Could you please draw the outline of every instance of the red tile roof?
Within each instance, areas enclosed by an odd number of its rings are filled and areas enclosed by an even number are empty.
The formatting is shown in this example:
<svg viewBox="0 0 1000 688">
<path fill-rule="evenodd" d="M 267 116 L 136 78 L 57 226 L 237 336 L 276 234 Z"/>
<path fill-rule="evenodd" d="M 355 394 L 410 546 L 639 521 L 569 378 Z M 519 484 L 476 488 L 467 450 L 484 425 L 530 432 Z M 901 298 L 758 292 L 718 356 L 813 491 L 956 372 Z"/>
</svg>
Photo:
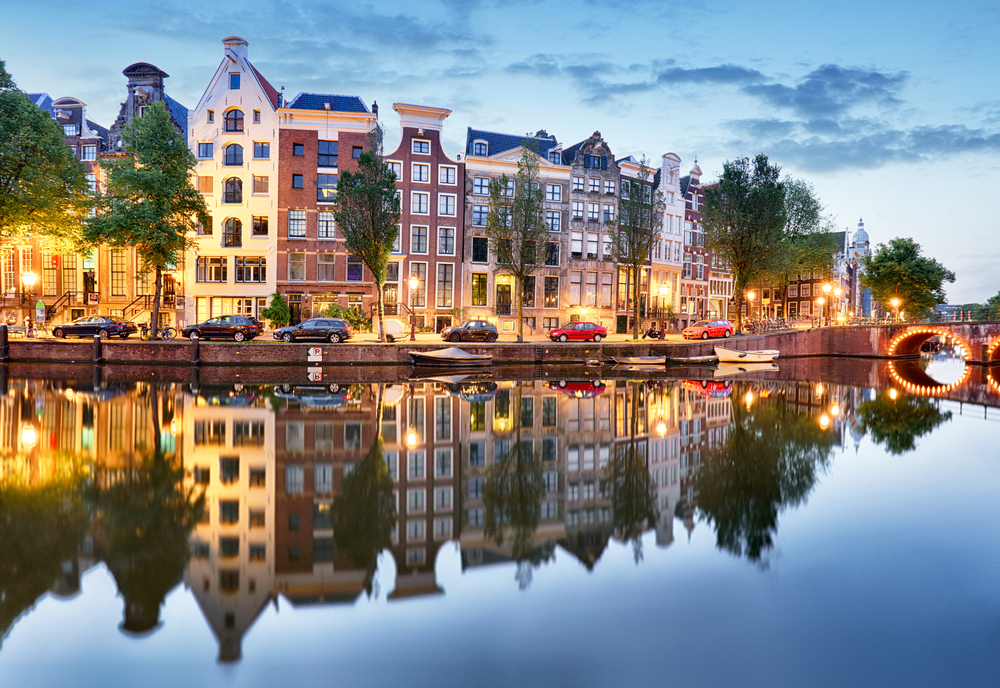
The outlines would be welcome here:
<svg viewBox="0 0 1000 688">
<path fill-rule="evenodd" d="M 252 64 L 249 64 L 272 106 L 276 109 L 282 106 L 280 93 L 274 88 Z"/>
</svg>

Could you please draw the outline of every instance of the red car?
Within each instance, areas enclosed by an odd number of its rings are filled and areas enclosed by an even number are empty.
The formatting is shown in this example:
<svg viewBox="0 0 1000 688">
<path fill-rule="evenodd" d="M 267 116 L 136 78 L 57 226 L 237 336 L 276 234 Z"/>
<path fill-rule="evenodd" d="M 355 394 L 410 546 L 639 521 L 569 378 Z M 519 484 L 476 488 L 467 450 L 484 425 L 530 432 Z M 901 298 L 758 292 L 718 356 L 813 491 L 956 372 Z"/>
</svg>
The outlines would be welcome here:
<svg viewBox="0 0 1000 688">
<path fill-rule="evenodd" d="M 682 388 L 704 397 L 726 397 L 730 395 L 731 391 L 731 381 L 707 380 L 682 380 Z"/>
<path fill-rule="evenodd" d="M 550 382 L 546 383 L 549 389 L 557 390 L 565 393 L 574 398 L 593 398 L 605 392 L 606 386 L 603 381 L 599 380 L 585 381 L 570 381 L 562 380 L 557 382 Z"/>
<path fill-rule="evenodd" d="M 733 334 L 734 330 L 732 323 L 724 319 L 710 321 L 706 320 L 697 322 L 685 328 L 682 332 L 684 339 L 707 339 L 710 337 L 717 337 L 721 336 L 727 338 Z"/>
<path fill-rule="evenodd" d="M 572 341 L 586 341 L 591 340 L 598 343 L 603 338 L 607 336 L 607 331 L 605 327 L 589 322 L 575 322 L 564 328 L 559 328 L 548 331 L 548 335 L 551 340 L 563 342 Z"/>
</svg>

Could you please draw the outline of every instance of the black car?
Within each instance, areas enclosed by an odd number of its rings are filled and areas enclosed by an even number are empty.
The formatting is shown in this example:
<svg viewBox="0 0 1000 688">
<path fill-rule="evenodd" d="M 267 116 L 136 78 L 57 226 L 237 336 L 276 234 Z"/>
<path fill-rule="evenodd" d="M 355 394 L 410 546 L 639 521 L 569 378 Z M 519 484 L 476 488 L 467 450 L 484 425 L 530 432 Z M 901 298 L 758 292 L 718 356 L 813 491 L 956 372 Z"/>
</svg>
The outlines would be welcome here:
<svg viewBox="0 0 1000 688">
<path fill-rule="evenodd" d="M 246 316 L 224 315 L 219 317 L 210 319 L 202 323 L 186 326 L 182 331 L 182 336 L 193 340 L 202 339 L 231 338 L 238 342 L 253 339 L 261 333 L 263 329 L 258 322 Z"/>
<path fill-rule="evenodd" d="M 73 337 L 88 337 L 97 334 L 103 339 L 113 336 L 117 336 L 125 339 L 139 330 L 133 322 L 123 322 L 107 316 L 86 316 L 65 324 L 55 326 L 52 331 L 54 336 L 58 338 Z"/>
<path fill-rule="evenodd" d="M 346 321 L 338 318 L 312 318 L 296 325 L 280 328 L 274 331 L 273 335 L 274 339 L 289 342 L 300 340 L 322 340 L 337 343 L 350 339 L 353 334 L 353 329 Z"/>
<path fill-rule="evenodd" d="M 487 321 L 479 320 L 470 320 L 459 326 L 446 328 L 441 333 L 442 339 L 453 342 L 468 341 L 480 341 L 493 342 L 497 340 L 498 336 L 496 326 Z"/>
</svg>

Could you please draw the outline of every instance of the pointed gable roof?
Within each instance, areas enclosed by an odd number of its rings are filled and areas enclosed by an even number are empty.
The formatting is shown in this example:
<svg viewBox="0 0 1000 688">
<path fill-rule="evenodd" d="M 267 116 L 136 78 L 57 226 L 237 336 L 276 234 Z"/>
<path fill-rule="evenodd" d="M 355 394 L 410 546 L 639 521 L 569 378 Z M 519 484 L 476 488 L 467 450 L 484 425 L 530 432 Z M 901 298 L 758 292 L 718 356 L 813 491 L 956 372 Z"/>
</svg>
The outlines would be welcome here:
<svg viewBox="0 0 1000 688">
<path fill-rule="evenodd" d="M 247 62 L 254 74 L 258 82 L 261 86 L 268 100 L 275 110 L 282 106 L 280 94 L 247 59 Z"/>
</svg>

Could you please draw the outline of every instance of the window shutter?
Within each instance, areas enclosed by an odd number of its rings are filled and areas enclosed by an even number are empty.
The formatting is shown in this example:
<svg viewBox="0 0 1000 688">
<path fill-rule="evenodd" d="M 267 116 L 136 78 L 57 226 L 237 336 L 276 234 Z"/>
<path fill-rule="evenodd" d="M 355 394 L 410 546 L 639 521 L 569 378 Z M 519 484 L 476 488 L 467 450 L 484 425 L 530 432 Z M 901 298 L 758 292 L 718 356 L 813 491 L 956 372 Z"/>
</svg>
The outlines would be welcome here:
<svg viewBox="0 0 1000 688">
<path fill-rule="evenodd" d="M 601 169 L 603 170 L 607 170 L 607 156 L 601 156 Z"/>
</svg>

